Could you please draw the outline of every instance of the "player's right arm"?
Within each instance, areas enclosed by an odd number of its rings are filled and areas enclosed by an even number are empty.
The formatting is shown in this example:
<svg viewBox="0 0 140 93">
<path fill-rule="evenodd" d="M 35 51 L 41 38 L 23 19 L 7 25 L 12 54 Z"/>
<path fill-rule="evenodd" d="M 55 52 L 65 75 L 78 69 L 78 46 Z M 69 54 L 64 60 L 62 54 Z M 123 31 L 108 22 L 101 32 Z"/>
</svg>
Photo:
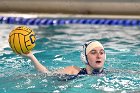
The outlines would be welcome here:
<svg viewBox="0 0 140 93">
<path fill-rule="evenodd" d="M 34 53 L 30 52 L 27 54 L 22 54 L 22 56 L 27 57 L 30 59 L 31 59 L 31 60 L 33 64 L 37 70 L 43 73 L 49 73 L 49 71 L 46 67 L 41 64 L 33 54 Z"/>
<path fill-rule="evenodd" d="M 75 75 L 79 73 L 78 72 L 80 71 L 80 68 L 75 66 L 69 66 L 62 69 L 61 69 L 54 71 L 49 71 L 46 67 L 41 64 L 33 54 L 34 53 L 30 52 L 27 54 L 22 54 L 22 56 L 28 57 L 28 58 L 32 60 L 30 61 L 32 61 L 34 65 L 37 70 L 43 73 L 46 73 L 50 75 L 55 75 L 60 74 L 64 75 L 63 74 Z"/>
</svg>

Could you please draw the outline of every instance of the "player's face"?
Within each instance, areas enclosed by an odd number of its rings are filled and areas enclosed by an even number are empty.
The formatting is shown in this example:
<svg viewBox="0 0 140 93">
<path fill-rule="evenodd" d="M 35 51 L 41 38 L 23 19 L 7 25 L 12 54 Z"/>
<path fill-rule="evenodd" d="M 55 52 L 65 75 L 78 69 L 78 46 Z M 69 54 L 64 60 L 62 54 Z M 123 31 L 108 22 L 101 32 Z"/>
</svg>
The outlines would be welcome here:
<svg viewBox="0 0 140 93">
<path fill-rule="evenodd" d="M 88 61 L 90 65 L 91 66 L 96 69 L 102 68 L 104 66 L 105 56 L 106 56 L 105 53 L 104 49 L 101 48 L 101 47 L 97 47 L 95 48 L 88 53 L 87 55 Z"/>
</svg>

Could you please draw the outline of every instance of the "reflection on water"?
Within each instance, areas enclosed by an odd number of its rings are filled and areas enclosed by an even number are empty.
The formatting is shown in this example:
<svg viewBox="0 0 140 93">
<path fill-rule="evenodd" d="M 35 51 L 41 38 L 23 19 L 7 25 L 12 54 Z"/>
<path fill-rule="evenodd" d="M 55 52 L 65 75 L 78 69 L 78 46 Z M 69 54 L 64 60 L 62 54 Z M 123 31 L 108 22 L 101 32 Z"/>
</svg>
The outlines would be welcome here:
<svg viewBox="0 0 140 93">
<path fill-rule="evenodd" d="M 124 27 L 120 26 L 92 25 L 67 25 L 59 26 L 37 27 L 31 27 L 35 32 L 37 36 L 36 46 L 33 51 L 41 63 L 46 66 L 53 70 L 67 66 L 74 65 L 81 67 L 84 67 L 84 64 L 80 60 L 79 54 L 80 56 L 81 45 L 85 43 L 85 41 L 92 40 L 98 40 L 102 42 L 105 48 L 107 55 L 107 59 L 105 64 L 105 68 L 109 71 L 106 75 L 101 77 L 99 76 L 84 76 L 72 80 L 64 81 L 60 80 L 54 76 L 50 76 L 46 75 L 36 72 L 30 60 L 23 58 L 19 55 L 15 55 L 11 50 L 8 43 L 8 33 L 17 25 L 0 25 L 0 83 L 0 91 L 8 93 L 43 93 L 41 92 L 48 93 L 83 93 L 87 92 L 92 93 L 128 93 L 139 92 L 140 82 L 140 72 L 138 68 L 140 67 L 140 27 Z"/>
</svg>

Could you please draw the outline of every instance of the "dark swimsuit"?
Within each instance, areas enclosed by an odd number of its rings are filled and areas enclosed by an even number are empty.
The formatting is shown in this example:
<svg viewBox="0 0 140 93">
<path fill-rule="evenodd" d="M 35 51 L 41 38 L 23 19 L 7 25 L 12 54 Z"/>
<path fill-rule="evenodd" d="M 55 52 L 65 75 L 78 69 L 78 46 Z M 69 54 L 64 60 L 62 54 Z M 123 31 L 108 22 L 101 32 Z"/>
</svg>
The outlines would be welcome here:
<svg viewBox="0 0 140 93">
<path fill-rule="evenodd" d="M 77 75 L 84 75 L 88 74 L 86 70 L 86 68 L 81 68 L 81 69 Z M 105 73 L 104 70 L 104 68 L 100 73 L 99 70 L 95 70 L 97 69 L 93 70 L 92 74 L 95 75 L 100 74 L 104 74 Z"/>
<path fill-rule="evenodd" d="M 86 70 L 86 68 L 81 68 L 81 69 L 77 75 L 70 75 L 66 74 L 59 77 L 59 80 L 63 81 L 72 80 L 76 78 L 80 78 L 80 76 L 87 75 L 88 74 Z M 102 75 L 101 76 L 105 74 L 104 68 L 100 73 L 99 71 L 95 69 L 96 70 L 93 70 L 92 74 L 95 75 L 100 75 L 98 76 Z"/>
</svg>

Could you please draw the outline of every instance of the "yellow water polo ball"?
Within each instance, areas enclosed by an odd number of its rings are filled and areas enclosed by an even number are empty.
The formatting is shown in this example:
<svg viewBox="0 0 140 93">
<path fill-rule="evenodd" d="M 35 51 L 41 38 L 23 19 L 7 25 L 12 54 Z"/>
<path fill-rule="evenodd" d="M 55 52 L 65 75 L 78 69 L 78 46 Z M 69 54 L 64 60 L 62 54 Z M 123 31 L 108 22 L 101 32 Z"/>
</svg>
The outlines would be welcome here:
<svg viewBox="0 0 140 93">
<path fill-rule="evenodd" d="M 8 42 L 9 40 L 9 44 L 13 51 L 18 54 L 24 53 L 25 54 L 32 50 L 34 48 L 35 44 L 35 39 L 36 41 L 35 34 L 32 29 L 28 28 L 30 27 L 22 26 L 18 26 L 20 27 L 17 27 L 10 32 Z"/>
</svg>

